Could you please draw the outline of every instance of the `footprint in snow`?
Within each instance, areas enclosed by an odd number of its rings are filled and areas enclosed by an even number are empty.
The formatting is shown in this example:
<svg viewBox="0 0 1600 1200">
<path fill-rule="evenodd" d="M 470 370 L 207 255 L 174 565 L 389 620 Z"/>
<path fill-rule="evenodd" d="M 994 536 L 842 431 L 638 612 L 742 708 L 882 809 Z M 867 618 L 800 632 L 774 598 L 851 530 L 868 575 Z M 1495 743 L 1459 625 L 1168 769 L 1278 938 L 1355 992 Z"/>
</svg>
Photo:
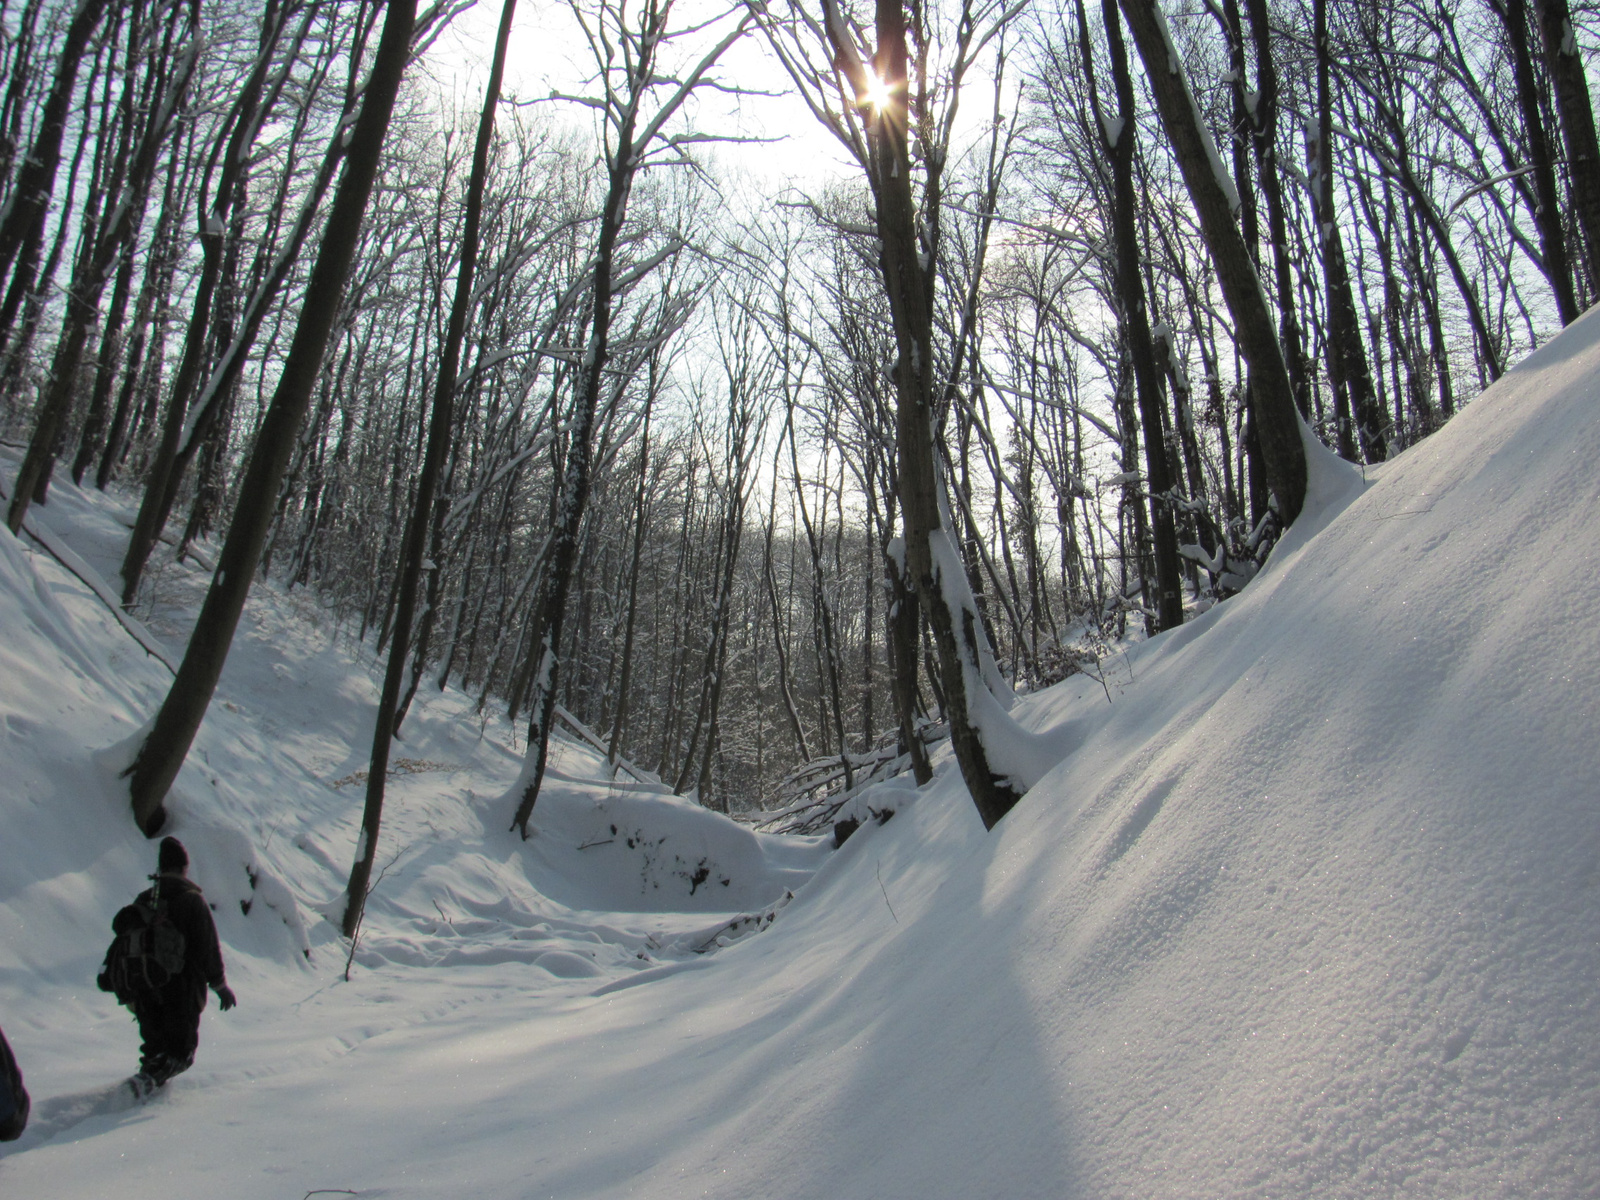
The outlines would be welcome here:
<svg viewBox="0 0 1600 1200">
<path fill-rule="evenodd" d="M 35 1104 L 25 1131 L 18 1141 L 0 1149 L 0 1156 L 19 1152 L 53 1139 L 90 1118 L 118 1114 L 138 1106 L 126 1079 L 120 1079 L 111 1085 L 50 1098 Z"/>
</svg>

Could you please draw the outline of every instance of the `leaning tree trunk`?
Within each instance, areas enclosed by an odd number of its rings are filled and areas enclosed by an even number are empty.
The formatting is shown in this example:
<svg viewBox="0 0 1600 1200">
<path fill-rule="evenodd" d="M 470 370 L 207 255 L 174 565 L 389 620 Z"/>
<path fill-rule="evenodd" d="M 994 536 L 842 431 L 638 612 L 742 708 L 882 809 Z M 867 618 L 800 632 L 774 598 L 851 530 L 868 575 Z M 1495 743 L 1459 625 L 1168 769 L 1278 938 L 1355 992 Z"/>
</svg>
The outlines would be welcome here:
<svg viewBox="0 0 1600 1200">
<path fill-rule="evenodd" d="M 71 468 L 71 476 L 75 485 L 81 486 L 84 476 L 100 451 L 121 351 L 122 330 L 131 293 L 135 257 L 131 240 L 123 249 L 110 304 L 100 337 L 99 352 L 95 360 L 95 383 Z"/>
<path fill-rule="evenodd" d="M 1287 525 L 1299 514 L 1305 498 L 1307 466 L 1291 384 L 1263 291 L 1234 218 L 1237 200 L 1229 196 L 1215 145 L 1201 119 L 1182 70 L 1181 62 L 1156 0 L 1120 0 L 1145 68 L 1163 125 L 1171 141 L 1234 325 L 1239 348 L 1251 375 L 1251 399 L 1267 483 L 1277 504 L 1280 518 Z"/>
<path fill-rule="evenodd" d="M 262 317 L 298 253 L 301 242 L 291 237 L 289 248 L 276 257 L 275 268 L 250 302 L 240 343 L 228 346 L 212 379 L 198 399 L 196 416 L 189 413 L 201 390 L 201 375 L 212 330 L 216 290 L 223 275 L 230 211 L 235 212 L 245 204 L 245 183 L 254 142 L 270 113 L 273 95 L 265 95 L 274 50 L 283 32 L 283 12 L 271 4 L 264 19 L 260 52 L 210 154 L 222 164 L 212 200 L 198 230 L 202 259 L 182 355 L 167 402 L 161 434 L 146 473 L 145 489 L 120 569 L 124 606 L 134 603 L 145 566 L 167 522 L 189 462 L 203 441 L 222 398 L 230 392 Z M 345 146 L 336 136 L 306 207 L 315 207 Z M 309 227 L 309 213 L 304 212 L 294 231 L 302 238 Z"/>
<path fill-rule="evenodd" d="M 322 360 L 340 305 L 410 45 L 416 0 L 391 0 L 359 116 L 351 132 L 345 170 L 334 199 L 282 373 L 243 474 L 234 516 L 219 556 L 217 569 L 174 682 L 133 764 L 126 771 L 135 818 L 147 836 L 154 836 L 165 822 L 163 802 L 193 742 L 218 681 L 261 556 L 282 480 L 321 368 Z"/>
<path fill-rule="evenodd" d="M 163 204 L 147 248 L 143 280 L 134 314 L 121 384 L 95 470 L 95 487 L 105 490 L 120 459 L 127 435 L 158 305 L 158 297 L 164 297 L 178 251 L 174 240 L 178 211 L 188 174 L 179 168 L 184 156 L 185 139 L 175 137 L 169 157 Z"/>
</svg>

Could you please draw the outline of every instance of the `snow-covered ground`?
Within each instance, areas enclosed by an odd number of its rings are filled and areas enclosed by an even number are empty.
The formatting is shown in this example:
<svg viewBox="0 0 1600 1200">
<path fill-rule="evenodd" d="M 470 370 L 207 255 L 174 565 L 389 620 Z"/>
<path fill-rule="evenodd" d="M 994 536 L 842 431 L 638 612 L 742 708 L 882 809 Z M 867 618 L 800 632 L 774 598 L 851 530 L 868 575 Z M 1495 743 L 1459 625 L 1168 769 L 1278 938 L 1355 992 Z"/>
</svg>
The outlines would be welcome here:
<svg viewBox="0 0 1600 1200">
<path fill-rule="evenodd" d="M 1105 685 L 1081 677 L 1019 703 L 1015 713 L 1060 759 L 994 833 L 986 834 L 948 761 L 932 785 L 876 798 L 898 812 L 844 844 L 760 836 L 645 785 L 606 782 L 592 753 L 563 746 L 526 844 L 507 830 L 520 746 L 457 693 L 423 693 L 397 748 L 377 884 L 348 982 L 334 915 L 354 847 L 376 684 L 370 653 L 301 594 L 260 585 L 170 810 L 217 916 L 239 1008 L 205 1015 L 198 1065 L 137 1109 L 108 1098 L 136 1059 L 131 1019 L 92 984 L 113 914 L 153 868 L 154 847 L 135 831 L 114 771 L 171 676 L 88 588 L 30 540 L 0 539 L 0 1022 L 20 1057 L 36 1105 L 29 1133 L 0 1153 L 0 1194 L 10 1197 L 299 1198 L 321 1188 L 382 1197 L 1018 1198 L 1023 1197 L 1600 1197 L 1600 608 L 1600 315 L 1591 314 L 1520 366 L 1431 440 L 1366 476 L 1319 453 L 1306 512 L 1245 594 L 1110 664 Z M 127 509 L 61 485 L 32 519 L 106 578 L 115 570 Z M 177 653 L 204 575 L 170 566 L 158 578 L 149 636 Z"/>
</svg>

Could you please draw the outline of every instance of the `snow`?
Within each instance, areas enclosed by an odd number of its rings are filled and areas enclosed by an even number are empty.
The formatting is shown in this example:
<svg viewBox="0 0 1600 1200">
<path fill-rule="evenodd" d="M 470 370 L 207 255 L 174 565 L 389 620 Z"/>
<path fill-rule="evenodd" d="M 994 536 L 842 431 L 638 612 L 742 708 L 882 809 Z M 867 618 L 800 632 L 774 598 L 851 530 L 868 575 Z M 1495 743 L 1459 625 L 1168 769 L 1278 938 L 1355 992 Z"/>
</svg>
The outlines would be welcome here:
<svg viewBox="0 0 1600 1200">
<path fill-rule="evenodd" d="M 1242 203 L 1232 176 L 1225 167 L 1213 137 L 1190 87 L 1161 5 L 1153 2 L 1150 7 L 1166 49 L 1170 74 L 1178 78 L 1192 114 L 1193 124 L 1204 146 L 1211 172 L 1229 205 L 1230 211 L 1237 219 Z"/>
<path fill-rule="evenodd" d="M 560 741 L 526 844 L 500 801 L 522 761 L 511 733 L 454 692 L 420 692 L 397 749 L 375 889 L 351 971 L 333 925 L 356 832 L 378 666 L 304 594 L 259 584 L 171 811 L 217 914 L 239 1008 L 205 1015 L 198 1064 L 143 1107 L 118 1105 L 108 1089 L 133 1067 L 136 1036 L 125 1014 L 92 986 L 111 916 L 153 867 L 154 847 L 135 832 L 114 769 L 169 678 L 86 587 L 48 555 L 0 531 L 0 829 L 0 1017 L 34 1094 L 34 1125 L 0 1157 L 4 1196 L 283 1198 L 325 1188 L 383 1197 L 1313 1197 L 1571 1197 L 1600 1195 L 1600 746 L 1594 737 L 1600 633 L 1592 583 L 1600 554 L 1600 316 L 1591 313 L 1535 353 L 1429 440 L 1366 475 L 1317 452 L 1305 510 L 1244 593 L 1082 676 L 1020 701 L 1010 716 L 1056 748 L 1059 761 L 988 835 L 946 755 L 924 789 L 896 780 L 870 807 L 896 810 L 845 841 L 765 837 L 646 785 L 608 783 L 600 754 Z M 114 568 L 127 509 L 59 481 L 38 516 L 88 564 Z M 175 647 L 205 582 L 167 565 L 144 624 Z"/>
</svg>

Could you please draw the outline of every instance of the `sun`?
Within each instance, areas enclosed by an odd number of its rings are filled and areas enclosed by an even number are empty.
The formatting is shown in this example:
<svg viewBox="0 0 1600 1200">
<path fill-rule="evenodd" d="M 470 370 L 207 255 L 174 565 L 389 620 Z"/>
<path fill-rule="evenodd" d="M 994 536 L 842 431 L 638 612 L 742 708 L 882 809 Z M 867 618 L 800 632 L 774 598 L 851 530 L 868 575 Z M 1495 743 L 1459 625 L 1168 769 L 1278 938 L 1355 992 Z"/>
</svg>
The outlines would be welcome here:
<svg viewBox="0 0 1600 1200">
<path fill-rule="evenodd" d="M 891 103 L 892 93 L 890 86 L 874 74 L 869 73 L 867 87 L 859 102 L 863 107 L 870 106 L 881 113 Z"/>
</svg>

